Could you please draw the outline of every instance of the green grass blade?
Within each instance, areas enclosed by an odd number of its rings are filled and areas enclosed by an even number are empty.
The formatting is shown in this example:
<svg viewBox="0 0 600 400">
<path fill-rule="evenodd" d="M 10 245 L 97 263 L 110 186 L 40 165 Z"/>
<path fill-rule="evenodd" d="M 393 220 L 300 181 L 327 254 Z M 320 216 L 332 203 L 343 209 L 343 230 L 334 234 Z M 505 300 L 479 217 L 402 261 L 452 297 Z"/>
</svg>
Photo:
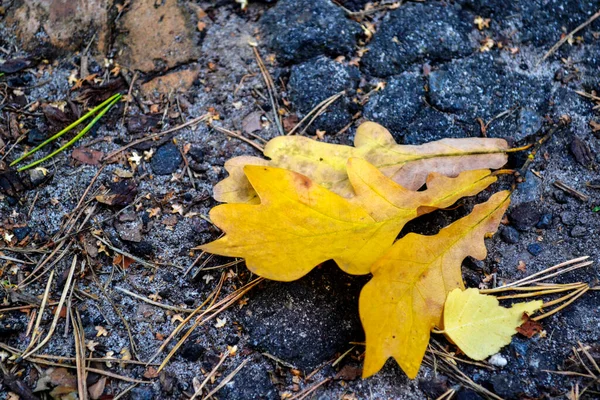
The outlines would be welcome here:
<svg viewBox="0 0 600 400">
<path fill-rule="evenodd" d="M 111 97 L 112 101 L 103 109 L 99 113 L 87 126 L 72 139 L 64 145 L 50 154 L 40 159 L 25 166 L 18 168 L 17 171 L 21 172 L 37 165 L 53 157 L 66 149 L 71 146 L 76 142 L 90 130 L 95 124 L 112 106 L 118 102 L 121 97 L 121 94 L 118 94 Z"/>
<path fill-rule="evenodd" d="M 83 116 L 56 134 L 46 140 L 42 143 L 20 157 L 10 163 L 10 167 L 14 165 L 33 154 L 46 145 L 51 142 L 59 138 L 63 135 L 71 130 L 81 123 L 89 118 L 98 111 L 110 103 L 116 98 L 120 98 L 121 94 L 117 93 L 106 100 L 91 110 Z"/>
</svg>

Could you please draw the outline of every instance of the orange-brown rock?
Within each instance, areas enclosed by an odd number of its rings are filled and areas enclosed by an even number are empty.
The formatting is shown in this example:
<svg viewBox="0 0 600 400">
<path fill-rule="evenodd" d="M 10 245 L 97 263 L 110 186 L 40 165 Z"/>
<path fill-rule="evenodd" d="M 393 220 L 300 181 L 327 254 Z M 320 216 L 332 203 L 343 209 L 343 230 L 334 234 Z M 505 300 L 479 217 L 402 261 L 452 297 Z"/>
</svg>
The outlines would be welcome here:
<svg viewBox="0 0 600 400">
<path fill-rule="evenodd" d="M 100 52 L 104 52 L 109 34 L 108 11 L 113 4 L 113 0 L 87 0 L 83 1 L 65 0 L 29 0 L 23 2 L 15 9 L 9 9 L 7 20 L 8 25 L 15 25 L 16 33 L 21 42 L 23 48 L 30 51 L 40 47 L 44 42 L 59 49 L 70 50 L 78 50 L 83 48 L 96 33 L 95 46 Z"/>
<path fill-rule="evenodd" d="M 130 8 L 123 16 L 121 22 L 121 28 L 126 32 L 121 41 L 122 48 L 119 53 L 119 62 L 130 69 L 145 72 L 166 69 L 194 60 L 198 57 L 199 51 L 194 40 L 195 28 L 189 17 L 189 12 L 175 0 L 166 0 L 162 2 L 157 2 L 153 0 L 137 0 L 132 2 Z"/>
<path fill-rule="evenodd" d="M 145 83 L 141 87 L 141 91 L 145 98 L 162 94 L 167 95 L 186 92 L 192 85 L 198 76 L 199 72 L 197 68 L 192 68 L 174 72 L 172 72 L 162 76 L 159 76 Z"/>
</svg>

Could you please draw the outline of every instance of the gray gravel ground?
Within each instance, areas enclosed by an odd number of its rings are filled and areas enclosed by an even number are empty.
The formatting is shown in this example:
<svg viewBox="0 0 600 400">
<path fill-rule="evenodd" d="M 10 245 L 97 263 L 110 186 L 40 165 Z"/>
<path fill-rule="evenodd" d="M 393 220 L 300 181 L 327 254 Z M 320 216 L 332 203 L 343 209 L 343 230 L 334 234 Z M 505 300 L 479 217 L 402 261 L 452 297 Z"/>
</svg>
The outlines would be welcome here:
<svg viewBox="0 0 600 400">
<path fill-rule="evenodd" d="M 220 117 L 213 124 L 245 135 L 258 114 L 260 127 L 250 132 L 266 140 L 278 135 L 270 102 L 250 43 L 257 43 L 285 109 L 284 126 L 304 117 L 315 105 L 343 89 L 347 92 L 305 132 L 326 131 L 324 141 L 349 144 L 359 123 L 369 119 L 386 125 L 399 142 L 417 144 L 446 137 L 480 137 L 482 120 L 490 137 L 503 137 L 516 146 L 531 143 L 566 114 L 572 122 L 544 144 L 514 196 L 508 217 L 499 234 L 486 241 L 490 253 L 485 261 L 466 260 L 462 268 L 467 286 L 478 287 L 493 273 L 498 282 L 515 280 L 571 258 L 588 255 L 595 265 L 559 278 L 560 282 L 584 281 L 597 286 L 599 278 L 600 193 L 598 189 L 599 137 L 589 122 L 600 121 L 594 102 L 574 92 L 598 90 L 600 79 L 600 19 L 589 25 L 539 66 L 538 62 L 552 45 L 600 9 L 598 1 L 554 0 L 481 1 L 475 0 L 408 2 L 393 10 L 385 8 L 354 17 L 329 0 L 251 2 L 246 12 L 232 1 L 166 2 L 147 9 L 183 14 L 185 24 L 176 24 L 178 41 L 188 40 L 195 49 L 175 64 L 155 59 L 155 69 L 138 74 L 133 93 L 137 96 L 126 111 L 119 103 L 80 144 L 106 154 L 142 136 L 131 128 L 145 109 L 156 111 L 152 132 L 167 129 L 209 112 Z M 71 304 L 80 312 L 86 340 L 97 341 L 94 357 L 121 357 L 131 346 L 126 329 L 111 303 L 122 313 L 134 337 L 138 360 L 147 361 L 178 324 L 179 313 L 152 306 L 116 289 L 121 288 L 169 305 L 193 309 L 205 300 L 225 274 L 224 295 L 255 279 L 241 263 L 226 268 L 210 269 L 232 261 L 218 256 L 184 274 L 199 253 L 191 249 L 220 235 L 204 218 L 216 203 L 211 197 L 212 186 L 227 175 L 222 166 L 227 159 L 241 155 L 261 155 L 254 148 L 203 123 L 177 132 L 174 144 L 152 142 L 134 151 L 156 150 L 151 160 L 141 160 L 133 176 L 140 202 L 117 216 L 117 208 L 90 201 L 88 229 L 75 236 L 71 249 L 57 265 L 51 300 L 58 300 L 74 254 L 86 261 L 86 270 L 79 272 Z M 328 262 L 296 283 L 263 282 L 221 315 L 224 326 L 213 320 L 197 328 L 158 378 L 141 365 L 122 366 L 94 361 L 93 367 L 152 382 L 140 385 L 125 395 L 132 399 L 185 399 L 194 392 L 194 379 L 201 383 L 230 346 L 237 346 L 237 355 L 226 359 L 216 380 L 206 385 L 209 391 L 246 359 L 248 364 L 215 396 L 221 399 L 285 399 L 326 380 L 308 399 L 434 399 L 453 388 L 458 399 L 479 399 L 479 394 L 447 374 L 423 365 L 416 380 L 409 380 L 391 360 L 377 376 L 364 380 L 356 377 L 362 364 L 363 347 L 351 344 L 365 340 L 358 316 L 358 294 L 368 277 L 349 277 Z M 88 4 L 107 8 L 107 22 L 92 24 L 97 36 L 82 27 L 77 12 L 63 13 L 61 24 L 72 31 L 68 41 L 55 39 L 49 26 L 41 24 L 32 38 L 23 33 L 23 26 L 35 25 L 34 15 L 19 20 L 25 2 L 6 2 L 0 15 L 0 46 L 4 60 L 28 57 L 35 61 L 32 67 L 1 77 L 0 137 L 6 145 L 0 154 L 9 162 L 25 149 L 10 136 L 11 115 L 18 115 L 21 135 L 35 129 L 44 133 L 57 130 L 32 102 L 53 103 L 75 98 L 87 89 L 72 92 L 69 77 L 81 67 L 81 54 L 92 38 L 88 71 L 106 79 L 117 63 L 131 79 L 136 61 L 127 51 L 138 46 L 170 47 L 161 38 L 173 36 L 172 28 L 151 27 L 163 35 L 131 44 L 126 16 L 131 7 L 106 6 L 107 1 L 95 0 Z M 508 364 L 491 370 L 460 364 L 462 371 L 479 385 L 505 399 L 563 399 L 577 384 L 580 391 L 590 380 L 551 374 L 548 370 L 566 369 L 584 371 L 571 360 L 573 348 L 584 342 L 594 357 L 600 357 L 600 305 L 597 291 L 590 292 L 559 313 L 543 321 L 546 337 L 517 338 L 500 352 Z M 52 250 L 51 240 L 99 170 L 99 166 L 78 164 L 69 150 L 43 165 L 50 171 L 47 181 L 16 193 L 0 192 L 0 219 L 3 231 L 16 234 L 19 228 L 30 227 L 25 245 Z M 32 314 L 0 311 L 0 342 L 23 350 L 27 345 Z M 457 210 L 438 212 L 410 223 L 403 232 L 435 233 L 441 226 L 466 213 L 483 194 Z M 19 283 L 35 265 L 0 259 L 6 307 L 27 304 L 10 295 L 11 284 Z M 125 272 L 113 267 L 114 252 L 100 253 L 92 230 L 116 247 L 159 266 L 154 270 L 134 262 Z M 65 320 L 60 319 L 54 336 L 41 352 L 62 356 L 74 356 L 72 329 L 65 334 Z M 131 148 L 117 162 L 105 165 L 91 192 L 114 185 L 117 169 L 130 169 Z M 157 97 L 143 91 L 141 84 L 169 76 L 192 75 L 191 84 L 175 83 Z M 35 388 L 40 371 L 25 361 L 16 368 L 25 384 Z M 18 292 L 39 297 L 44 290 L 47 275 Z M 104 399 L 118 394 L 131 384 L 114 379 L 106 386 Z M 585 202 L 555 188 L 558 179 L 588 196 Z M 5 256 L 38 261 L 42 255 L 1 249 Z M 366 1 L 338 1 L 352 11 L 362 9 Z M 174 147 L 187 152 L 190 174 L 174 152 Z M 489 27 L 479 30 L 473 21 L 476 17 L 489 18 Z M 514 155 L 508 167 L 518 167 L 524 163 L 523 155 Z M 46 311 L 41 326 L 46 332 L 54 315 Z M 495 42 L 488 52 L 479 51 L 486 37 Z M 583 398 L 596 398 L 599 389 L 596 382 Z M 6 382 L 0 384 L 0 399 L 9 398 Z M 64 5 L 50 0 L 50 15 Z M 342 361 L 333 368 L 331 362 L 350 349 Z M 88 386 L 100 378 L 90 372 Z M 370 42 L 363 29 L 375 31 Z M 109 332 L 97 337 L 99 325 Z M 29 173 L 17 178 L 27 184 Z M 498 187 L 511 185 L 508 177 Z"/>
</svg>

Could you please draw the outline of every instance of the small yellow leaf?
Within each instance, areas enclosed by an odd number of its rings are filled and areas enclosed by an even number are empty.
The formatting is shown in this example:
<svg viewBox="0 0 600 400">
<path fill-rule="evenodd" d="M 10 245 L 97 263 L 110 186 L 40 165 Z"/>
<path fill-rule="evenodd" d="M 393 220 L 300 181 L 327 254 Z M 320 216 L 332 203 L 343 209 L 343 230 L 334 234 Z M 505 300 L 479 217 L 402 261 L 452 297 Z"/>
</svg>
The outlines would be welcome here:
<svg viewBox="0 0 600 400">
<path fill-rule="evenodd" d="M 316 184 L 304 175 L 279 168 L 259 166 L 246 166 L 244 170 L 249 180 L 260 197 L 260 205 L 240 204 L 226 204 L 217 206 L 210 211 L 210 220 L 225 232 L 226 236 L 199 247 L 204 251 L 225 256 L 245 258 L 249 269 L 260 276 L 273 280 L 290 281 L 302 277 L 320 263 L 332 259 L 346 272 L 352 274 L 369 274 L 371 266 L 393 243 L 401 229 L 408 221 L 433 210 L 450 206 L 461 197 L 474 195 L 496 181 L 488 170 L 466 171 L 454 179 L 432 173 L 427 181 L 427 190 L 417 191 L 407 190 L 386 177 L 376 168 L 365 160 L 350 158 L 347 164 L 348 176 L 356 194 L 352 199 L 346 199 Z"/>
<path fill-rule="evenodd" d="M 95 329 L 97 332 L 96 337 L 105 336 L 105 338 L 108 334 L 108 332 L 104 327 L 100 326 L 96 326 Z"/>
<path fill-rule="evenodd" d="M 483 237 L 487 232 L 495 232 L 509 203 L 510 192 L 505 191 L 494 194 L 487 202 L 475 206 L 469 215 L 440 230 L 437 235 L 427 236 L 411 233 L 396 242 L 372 267 L 373 278 L 365 286 L 361 292 L 359 302 L 360 316 L 366 336 L 366 354 L 362 376 L 367 377 L 379 371 L 389 357 L 394 357 L 409 378 L 413 378 L 417 375 L 429 341 L 430 331 L 434 326 L 441 325 L 443 307 L 447 294 L 455 288 L 464 288 L 460 267 L 465 257 L 470 256 L 480 260 L 484 259 L 487 253 Z"/>
<path fill-rule="evenodd" d="M 374 165 L 388 178 L 408 189 L 417 190 L 425 183 L 428 175 L 433 172 L 453 177 L 466 170 L 502 168 L 507 159 L 505 152 L 508 147 L 506 140 L 485 138 L 445 139 L 420 145 L 398 145 L 388 130 L 378 124 L 371 122 L 366 122 L 358 127 L 354 141 L 355 147 L 326 143 L 301 136 L 279 136 L 269 141 L 265 147 L 264 154 L 270 161 L 255 157 L 244 156 L 231 159 L 225 163 L 225 168 L 230 175 L 215 186 L 213 196 L 217 201 L 229 203 L 258 203 L 256 194 L 243 173 L 244 165 L 266 165 L 283 168 L 300 173 L 333 192 L 347 198 L 353 195 L 353 189 L 346 170 L 347 161 L 351 158 L 361 158 Z"/>
<path fill-rule="evenodd" d="M 530 314 L 541 308 L 543 301 L 539 300 L 515 304 L 510 308 L 501 307 L 495 296 L 483 295 L 476 289 L 468 289 L 464 291 L 455 288 L 447 297 L 444 309 L 444 332 L 467 356 L 475 360 L 482 360 L 493 354 L 497 353 L 502 347 L 510 343 L 513 335 L 517 333 L 516 328 L 523 324 L 523 313 Z"/>
</svg>

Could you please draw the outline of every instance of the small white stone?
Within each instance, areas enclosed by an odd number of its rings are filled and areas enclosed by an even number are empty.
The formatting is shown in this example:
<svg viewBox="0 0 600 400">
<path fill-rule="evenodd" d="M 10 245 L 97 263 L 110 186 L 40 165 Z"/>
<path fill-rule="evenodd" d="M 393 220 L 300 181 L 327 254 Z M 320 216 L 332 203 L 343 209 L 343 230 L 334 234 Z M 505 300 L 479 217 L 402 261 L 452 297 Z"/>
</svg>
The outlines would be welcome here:
<svg viewBox="0 0 600 400">
<path fill-rule="evenodd" d="M 501 368 L 507 365 L 508 362 L 506 358 L 505 358 L 499 353 L 493 355 L 488 359 L 488 363 L 490 364 Z"/>
</svg>

